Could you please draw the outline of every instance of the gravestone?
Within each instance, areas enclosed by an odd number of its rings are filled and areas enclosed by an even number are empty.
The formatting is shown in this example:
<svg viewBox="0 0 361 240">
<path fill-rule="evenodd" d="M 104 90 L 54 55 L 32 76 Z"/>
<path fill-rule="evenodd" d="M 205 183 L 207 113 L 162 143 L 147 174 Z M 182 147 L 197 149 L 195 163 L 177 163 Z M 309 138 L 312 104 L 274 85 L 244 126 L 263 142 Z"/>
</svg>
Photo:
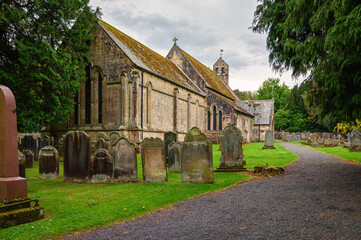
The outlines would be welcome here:
<svg viewBox="0 0 361 240">
<path fill-rule="evenodd" d="M 320 146 L 319 145 L 318 140 L 318 134 L 317 133 L 313 133 L 311 137 L 311 146 L 316 147 Z"/>
<path fill-rule="evenodd" d="M 114 182 L 134 182 L 138 181 L 137 170 L 136 144 L 123 136 L 118 138 L 118 140 L 113 143 L 110 148 L 110 153 L 113 159 L 114 171 Z"/>
<path fill-rule="evenodd" d="M 262 149 L 275 149 L 274 144 L 273 132 L 271 131 L 266 131 L 265 139 L 265 143 Z"/>
<path fill-rule="evenodd" d="M 295 133 L 292 133 L 291 136 L 291 141 L 294 141 L 295 139 Z"/>
<path fill-rule="evenodd" d="M 160 138 L 156 138 L 150 137 L 152 138 L 145 138 L 141 143 L 142 167 L 143 165 L 143 180 L 147 182 L 167 182 L 167 172 L 165 160 L 164 147 L 164 142 Z"/>
<path fill-rule="evenodd" d="M 43 148 L 44 147 L 49 146 L 53 146 L 53 138 L 46 135 L 44 136 L 43 137 L 38 139 L 38 148 L 39 150 Z"/>
<path fill-rule="evenodd" d="M 173 172 L 180 173 L 181 171 L 181 153 L 180 155 L 181 147 L 181 143 L 172 141 L 169 145 L 168 148 L 168 156 L 169 172 Z"/>
<path fill-rule="evenodd" d="M 104 149 L 109 150 L 110 144 L 110 138 L 105 134 L 107 133 L 102 132 L 98 132 L 96 136 L 97 141 L 96 139 L 95 149 Z"/>
<path fill-rule="evenodd" d="M 285 132 L 283 132 L 282 135 L 282 141 L 287 141 L 286 136 L 289 135 Z"/>
<path fill-rule="evenodd" d="M 176 133 L 172 132 L 166 132 L 165 134 L 164 132 L 164 137 L 165 153 L 165 159 L 167 164 L 169 164 L 168 157 L 168 147 L 170 143 L 174 141 L 175 142 L 179 141 L 178 140 L 178 135 Z"/>
<path fill-rule="evenodd" d="M 110 145 L 114 144 L 120 137 L 122 137 L 120 133 L 118 132 L 111 132 L 109 136 Z"/>
<path fill-rule="evenodd" d="M 301 135 L 295 135 L 295 141 L 297 142 L 301 142 Z"/>
<path fill-rule="evenodd" d="M 25 150 L 21 153 L 24 155 L 25 163 L 25 167 L 28 168 L 33 168 L 34 162 L 34 155 L 32 151 L 30 150 Z"/>
<path fill-rule="evenodd" d="M 14 96 L 10 89 L 0 84 L 0 200 L 8 200 L 27 197 L 27 182 L 25 178 L 19 177 L 19 168 L 18 154 L 17 133 L 16 108 Z"/>
<path fill-rule="evenodd" d="M 89 136 L 85 132 L 81 131 L 70 131 L 64 136 L 63 145 L 63 150 L 64 172 L 64 178 L 77 181 L 82 180 L 87 180 L 89 173 L 89 163 L 90 147 L 90 143 Z"/>
<path fill-rule="evenodd" d="M 349 151 L 352 152 L 361 152 L 361 133 L 359 129 L 357 128 L 353 130 L 350 135 L 350 147 Z"/>
<path fill-rule="evenodd" d="M 19 151 L 18 152 L 19 171 L 19 176 L 23 178 L 27 177 L 25 176 L 26 170 L 25 172 L 26 166 L 26 158 L 24 154 L 23 154 Z M 32 153 L 30 150 L 29 152 L 32 154 Z M 27 151 L 29 150 L 24 150 Z"/>
<path fill-rule="evenodd" d="M 245 170 L 244 165 L 242 144 L 243 138 L 241 130 L 235 127 L 233 123 L 229 123 L 222 131 L 219 137 L 219 139 L 221 146 L 221 150 L 220 167 L 215 170 L 217 172 L 239 172 Z"/>
<path fill-rule="evenodd" d="M 194 126 L 186 135 L 183 143 L 181 149 L 181 177 L 183 183 L 213 183 L 213 165 L 212 144 L 208 140 L 206 135 L 202 133 L 200 129 Z"/>
<path fill-rule="evenodd" d="M 55 179 L 59 177 L 59 155 L 57 149 L 51 146 L 46 146 L 42 148 L 41 148 L 39 152 L 39 178 L 42 179 Z"/>
<path fill-rule="evenodd" d="M 292 140 L 292 136 L 290 135 L 286 135 L 286 140 L 287 142 L 291 142 Z"/>
<path fill-rule="evenodd" d="M 58 142 L 58 149 L 57 147 L 59 154 L 59 162 L 63 162 L 63 138 L 64 136 L 60 138 Z"/>
<path fill-rule="evenodd" d="M 27 150 L 31 150 L 33 152 L 34 156 L 34 160 L 37 161 L 37 154 L 38 146 L 37 139 L 35 139 L 32 135 L 28 134 L 26 134 L 22 140 L 22 144 L 21 142 L 22 147 L 22 151 Z"/>
<path fill-rule="evenodd" d="M 44 218 L 44 208 L 37 205 L 31 208 L 29 198 L 27 198 L 27 180 L 24 178 L 19 176 L 19 154 L 21 156 L 18 151 L 17 132 L 16 109 L 16 105 L 14 96 L 10 89 L 0 84 L 0 198 L 2 207 L 0 217 L 0 227 L 1 229 L 37 220 Z"/>
<path fill-rule="evenodd" d="M 113 166 L 111 154 L 110 156 L 109 152 L 105 149 L 98 149 L 92 158 L 91 163 L 91 182 L 96 183 L 108 183 L 112 181 Z"/>
<path fill-rule="evenodd" d="M 350 141 L 350 137 L 351 133 L 349 133 L 351 132 L 347 133 L 347 141 L 349 142 Z"/>
</svg>

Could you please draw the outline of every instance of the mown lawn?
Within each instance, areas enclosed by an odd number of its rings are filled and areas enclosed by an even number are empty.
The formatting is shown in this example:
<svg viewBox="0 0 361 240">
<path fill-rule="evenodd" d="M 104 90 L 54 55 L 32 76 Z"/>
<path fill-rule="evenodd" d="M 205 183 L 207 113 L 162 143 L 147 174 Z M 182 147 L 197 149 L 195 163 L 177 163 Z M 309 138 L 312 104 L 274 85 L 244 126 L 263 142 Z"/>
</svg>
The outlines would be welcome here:
<svg viewBox="0 0 361 240">
<path fill-rule="evenodd" d="M 335 155 L 342 158 L 354 161 L 361 163 L 361 152 L 350 152 L 348 148 L 345 148 L 341 146 L 335 147 L 325 148 L 327 147 L 314 147 L 307 145 L 302 144 L 297 142 L 292 142 L 292 143 L 306 147 L 320 151 L 326 153 L 330 154 Z"/>
<path fill-rule="evenodd" d="M 63 164 L 60 165 L 60 179 L 54 180 L 38 179 L 38 162 L 35 162 L 33 169 L 26 169 L 26 174 L 28 181 L 28 197 L 39 199 L 39 204 L 45 208 L 45 219 L 35 222 L 0 230 L 0 239 L 31 239 L 49 237 L 73 231 L 107 225 L 118 222 L 132 219 L 197 195 L 218 190 L 249 179 L 250 175 L 238 173 L 214 173 L 215 184 L 181 184 L 181 173 L 168 173 L 168 183 L 144 183 L 112 184 L 90 184 L 68 183 L 63 182 Z M 276 144 L 276 150 L 262 150 L 263 143 L 250 143 L 244 145 L 244 152 L 247 163 L 247 169 L 253 169 L 254 165 L 266 164 L 284 166 L 297 159 L 296 155 Z M 219 145 L 213 145 L 214 170 L 219 166 L 220 156 Z M 142 180 L 141 160 L 138 156 L 138 177 Z"/>
</svg>

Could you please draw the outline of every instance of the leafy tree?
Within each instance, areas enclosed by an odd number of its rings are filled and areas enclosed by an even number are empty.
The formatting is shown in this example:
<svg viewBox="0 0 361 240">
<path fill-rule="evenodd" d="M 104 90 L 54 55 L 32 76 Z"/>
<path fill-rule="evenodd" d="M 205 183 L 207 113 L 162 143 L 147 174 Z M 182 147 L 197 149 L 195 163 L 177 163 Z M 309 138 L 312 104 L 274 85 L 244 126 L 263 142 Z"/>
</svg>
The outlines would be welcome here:
<svg viewBox="0 0 361 240">
<path fill-rule="evenodd" d="M 233 92 L 235 93 L 240 100 L 255 100 L 257 97 L 257 93 L 254 91 L 239 91 L 239 89 L 235 89 Z"/>
<path fill-rule="evenodd" d="M 0 83 L 9 87 L 14 93 L 17 103 L 18 127 L 19 131 L 37 131 L 47 123 L 56 122 L 63 122 L 68 119 L 74 104 L 73 99 L 79 89 L 81 81 L 85 79 L 85 67 L 88 61 L 87 52 L 89 48 L 88 44 L 91 39 L 91 31 L 94 26 L 94 22 L 99 15 L 99 9 L 93 10 L 88 4 L 89 0 L 68 0 L 64 1 L 50 0 L 46 1 L 32 0 L 4 0 L 0 6 Z"/>
<path fill-rule="evenodd" d="M 286 100 L 290 93 L 288 86 L 284 83 L 280 86 L 280 79 L 276 78 L 267 78 L 269 79 L 265 80 L 257 91 L 257 99 L 259 100 L 270 99 L 274 99 L 275 109 L 275 113 L 283 106 L 286 104 Z"/>
<path fill-rule="evenodd" d="M 252 30 L 259 33 L 267 32 L 267 47 L 270 53 L 269 60 L 273 68 L 278 71 L 292 70 L 293 76 L 308 75 L 306 80 L 312 84 L 310 95 L 319 108 L 319 113 L 321 117 L 327 116 L 338 119 L 352 119 L 361 118 L 361 4 L 358 0 L 260 0 L 255 12 Z"/>
</svg>

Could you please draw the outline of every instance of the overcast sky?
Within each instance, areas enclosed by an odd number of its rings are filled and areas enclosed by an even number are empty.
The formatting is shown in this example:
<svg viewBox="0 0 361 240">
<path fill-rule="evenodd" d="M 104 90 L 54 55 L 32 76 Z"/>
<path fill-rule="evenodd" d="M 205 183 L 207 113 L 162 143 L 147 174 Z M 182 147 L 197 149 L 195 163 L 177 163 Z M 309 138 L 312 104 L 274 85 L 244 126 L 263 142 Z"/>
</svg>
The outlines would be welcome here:
<svg viewBox="0 0 361 240">
<path fill-rule="evenodd" d="M 103 14 L 101 18 L 111 25 L 165 57 L 173 45 L 173 38 L 178 37 L 177 44 L 185 51 L 211 69 L 220 56 L 220 49 L 224 49 L 223 58 L 230 66 L 230 85 L 231 89 L 250 90 L 257 90 L 264 80 L 270 77 L 278 77 L 290 87 L 301 81 L 292 80 L 289 72 L 280 75 L 273 72 L 268 63 L 268 53 L 266 49 L 266 35 L 253 33 L 249 28 L 252 24 L 253 15 L 257 5 L 257 0 L 203 0 L 199 1 L 193 0 L 90 0 L 90 5 L 100 7 Z"/>
</svg>

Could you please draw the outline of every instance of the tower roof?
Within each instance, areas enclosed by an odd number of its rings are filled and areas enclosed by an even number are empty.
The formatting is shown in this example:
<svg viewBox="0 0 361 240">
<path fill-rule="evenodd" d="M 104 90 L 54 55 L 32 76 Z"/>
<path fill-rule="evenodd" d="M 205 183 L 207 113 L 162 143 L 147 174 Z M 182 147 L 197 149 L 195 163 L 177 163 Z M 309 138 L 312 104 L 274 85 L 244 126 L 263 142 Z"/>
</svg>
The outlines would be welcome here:
<svg viewBox="0 0 361 240">
<path fill-rule="evenodd" d="M 228 67 L 230 66 L 224 61 L 222 57 L 220 57 L 213 66 L 220 65 L 224 64 L 225 65 Z"/>
</svg>

